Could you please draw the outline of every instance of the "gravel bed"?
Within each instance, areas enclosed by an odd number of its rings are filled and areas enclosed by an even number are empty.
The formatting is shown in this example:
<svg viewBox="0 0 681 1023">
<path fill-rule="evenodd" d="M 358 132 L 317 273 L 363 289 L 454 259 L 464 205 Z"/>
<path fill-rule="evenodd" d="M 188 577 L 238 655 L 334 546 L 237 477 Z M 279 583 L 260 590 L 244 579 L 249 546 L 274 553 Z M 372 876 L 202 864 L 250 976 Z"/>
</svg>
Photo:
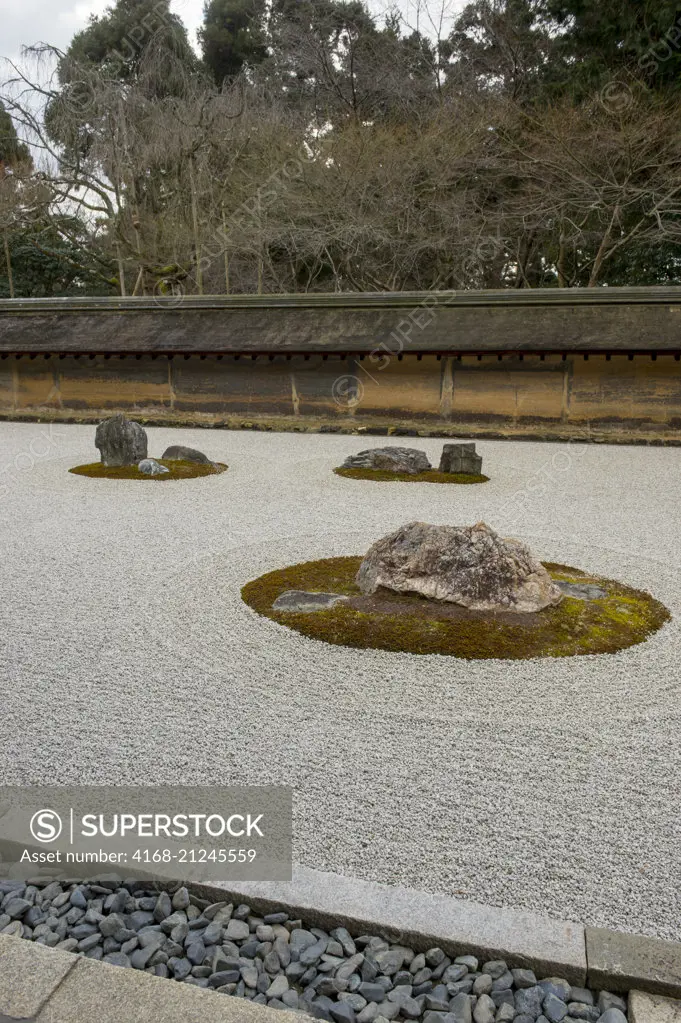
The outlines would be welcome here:
<svg viewBox="0 0 681 1023">
<path fill-rule="evenodd" d="M 159 487 L 78 477 L 67 470 L 96 458 L 93 426 L 0 423 L 0 541 L 3 552 L 0 652 L 1 714 L 0 781 L 7 784 L 291 784 L 295 790 L 295 860 L 320 870 L 673 939 L 681 939 L 680 697 L 681 693 L 681 449 L 479 441 L 488 484 L 469 487 L 369 483 L 339 478 L 332 471 L 347 455 L 367 447 L 367 437 L 150 428 L 150 451 L 186 443 L 231 466 L 226 474 Z M 554 660 L 465 662 L 449 658 L 351 650 L 311 641 L 256 614 L 239 597 L 243 583 L 290 563 L 364 553 L 375 540 L 411 520 L 467 525 L 483 520 L 502 534 L 526 540 L 538 556 L 648 589 L 675 617 L 646 643 L 617 654 Z M 444 441 L 410 438 L 436 462 Z"/>
<path fill-rule="evenodd" d="M 133 968 L 280 1009 L 297 1010 L 331 1023 L 386 1023 L 391 1020 L 444 1023 L 559 1023 L 578 1019 L 587 1023 L 626 1023 L 626 1000 L 618 995 L 575 987 L 559 977 L 539 978 L 530 969 L 511 969 L 501 960 L 480 963 L 475 956 L 464 955 L 451 959 L 438 947 L 417 954 L 413 949 L 366 934 L 353 936 L 342 926 L 328 932 L 288 917 L 285 910 L 260 917 L 246 904 L 209 903 L 192 896 L 184 886 L 172 892 L 148 890 L 139 881 L 105 873 L 85 883 L 46 881 L 39 885 L 0 880 L 0 931 L 123 968 Z"/>
</svg>

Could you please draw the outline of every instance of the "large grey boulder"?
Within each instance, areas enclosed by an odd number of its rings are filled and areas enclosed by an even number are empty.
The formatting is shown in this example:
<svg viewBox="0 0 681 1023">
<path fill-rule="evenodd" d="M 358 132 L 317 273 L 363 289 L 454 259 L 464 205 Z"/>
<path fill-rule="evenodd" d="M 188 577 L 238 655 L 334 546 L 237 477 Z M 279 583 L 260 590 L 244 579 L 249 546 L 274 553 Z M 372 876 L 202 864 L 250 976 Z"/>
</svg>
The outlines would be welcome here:
<svg viewBox="0 0 681 1023">
<path fill-rule="evenodd" d="M 139 423 L 129 420 L 122 414 L 118 414 L 99 424 L 96 431 L 95 446 L 99 449 L 102 464 L 106 466 L 123 466 L 136 465 L 147 457 L 148 447 L 146 432 Z"/>
<path fill-rule="evenodd" d="M 174 445 L 167 448 L 161 457 L 168 460 L 177 460 L 188 461 L 203 464 L 213 464 L 211 460 L 204 454 L 198 450 L 180 445 Z"/>
<path fill-rule="evenodd" d="M 439 471 L 445 473 L 459 473 L 480 475 L 482 471 L 482 457 L 476 453 L 475 443 L 452 443 L 444 445 L 439 466 Z"/>
<path fill-rule="evenodd" d="M 460 527 L 411 522 L 373 544 L 360 566 L 356 581 L 364 594 L 373 594 L 381 587 L 398 592 L 416 593 L 430 599 L 456 603 L 472 610 L 530 613 L 558 603 L 563 596 L 544 568 L 521 541 L 501 538 L 483 522 L 469 527 Z"/>
<path fill-rule="evenodd" d="M 388 470 L 396 473 L 417 474 L 431 469 L 431 465 L 425 453 L 417 449 L 396 446 L 364 450 L 355 455 L 348 457 L 343 464 L 343 468 L 356 468 L 382 470 Z"/>
</svg>

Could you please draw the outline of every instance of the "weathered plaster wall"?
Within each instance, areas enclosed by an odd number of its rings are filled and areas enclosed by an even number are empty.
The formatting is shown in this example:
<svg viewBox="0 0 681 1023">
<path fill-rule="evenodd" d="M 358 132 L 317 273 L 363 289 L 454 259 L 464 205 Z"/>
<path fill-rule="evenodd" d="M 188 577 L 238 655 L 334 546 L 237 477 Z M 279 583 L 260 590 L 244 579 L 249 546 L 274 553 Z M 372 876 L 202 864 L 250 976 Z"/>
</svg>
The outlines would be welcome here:
<svg viewBox="0 0 681 1023">
<path fill-rule="evenodd" d="M 584 355 L 467 356 L 407 355 L 382 359 L 312 355 L 242 357 L 146 355 L 125 357 L 57 355 L 0 359 L 0 413 L 3 417 L 95 420 L 118 409 L 146 421 L 299 429 L 385 430 L 399 428 L 447 434 L 555 437 L 588 437 L 598 440 L 681 443 L 681 362 L 672 355 Z"/>
</svg>

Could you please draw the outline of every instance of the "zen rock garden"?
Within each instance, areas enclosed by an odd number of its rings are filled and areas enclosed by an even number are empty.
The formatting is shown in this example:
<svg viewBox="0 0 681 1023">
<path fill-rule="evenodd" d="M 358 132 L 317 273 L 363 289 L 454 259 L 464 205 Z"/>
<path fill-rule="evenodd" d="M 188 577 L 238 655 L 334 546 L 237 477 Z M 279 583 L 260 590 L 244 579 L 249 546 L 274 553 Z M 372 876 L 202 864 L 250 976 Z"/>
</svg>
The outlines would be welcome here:
<svg viewBox="0 0 681 1023">
<path fill-rule="evenodd" d="M 371 479 L 381 481 L 394 481 L 446 483 L 479 483 L 488 481 L 488 477 L 482 474 L 482 457 L 477 454 L 474 443 L 449 443 L 444 445 L 438 469 L 434 469 L 425 452 L 418 449 L 396 446 L 368 449 L 348 457 L 342 465 L 334 471 L 339 475 L 357 479 Z"/>
<path fill-rule="evenodd" d="M 148 440 L 146 432 L 139 423 L 129 420 L 122 414 L 118 414 L 98 424 L 95 436 L 95 446 L 100 452 L 101 461 L 71 469 L 71 473 L 99 478 L 132 479 L 155 479 L 159 480 L 184 479 L 217 474 L 225 471 L 228 466 L 210 460 L 203 452 L 180 445 L 169 446 L 159 460 L 148 457 Z"/>
<path fill-rule="evenodd" d="M 484 522 L 462 527 L 411 522 L 375 542 L 363 558 L 333 558 L 280 569 L 244 586 L 242 598 L 257 611 L 308 636 L 334 644 L 415 653 L 441 653 L 469 659 L 551 657 L 613 652 L 642 642 L 670 618 L 666 607 L 649 595 L 618 582 L 588 575 L 577 568 L 539 561 L 522 541 L 502 538 Z"/>
<path fill-rule="evenodd" d="M 576 987 L 560 977 L 537 977 L 531 969 L 512 969 L 502 960 L 482 962 L 474 955 L 449 956 L 438 946 L 424 952 L 368 934 L 352 936 L 342 925 L 324 930 L 291 918 L 285 910 L 261 916 L 245 904 L 210 903 L 194 896 L 184 887 L 160 891 L 150 889 L 142 882 L 107 873 L 84 883 L 43 880 L 39 885 L 15 881 L 0 881 L 0 931 L 122 968 L 133 969 L 280 1009 L 294 1010 L 329 1023 L 384 1023 L 413 1020 L 439 1023 L 627 1023 L 627 1001 L 617 994 Z"/>
</svg>

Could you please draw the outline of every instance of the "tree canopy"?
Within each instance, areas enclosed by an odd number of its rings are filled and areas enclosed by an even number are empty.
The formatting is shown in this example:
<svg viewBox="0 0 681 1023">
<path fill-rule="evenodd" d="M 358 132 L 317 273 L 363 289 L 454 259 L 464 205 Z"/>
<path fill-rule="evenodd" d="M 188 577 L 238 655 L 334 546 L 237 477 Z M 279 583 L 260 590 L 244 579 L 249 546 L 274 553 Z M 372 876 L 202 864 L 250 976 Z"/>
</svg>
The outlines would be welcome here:
<svg viewBox="0 0 681 1023">
<path fill-rule="evenodd" d="M 197 55 L 168 0 L 119 0 L 74 37 L 65 54 L 55 51 L 56 77 L 49 89 L 36 80 L 34 92 L 11 76 L 0 90 L 0 168 L 5 168 L 0 213 L 7 280 L 6 289 L 36 294 L 41 271 L 49 288 L 142 294 L 179 288 L 199 293 L 593 286 L 681 282 L 681 158 L 679 70 L 681 10 L 663 0 L 639 3 L 591 0 L 473 0 L 457 13 L 449 0 L 420 0 L 421 19 L 411 25 L 397 10 L 378 18 L 362 0 L 206 0 Z"/>
</svg>

